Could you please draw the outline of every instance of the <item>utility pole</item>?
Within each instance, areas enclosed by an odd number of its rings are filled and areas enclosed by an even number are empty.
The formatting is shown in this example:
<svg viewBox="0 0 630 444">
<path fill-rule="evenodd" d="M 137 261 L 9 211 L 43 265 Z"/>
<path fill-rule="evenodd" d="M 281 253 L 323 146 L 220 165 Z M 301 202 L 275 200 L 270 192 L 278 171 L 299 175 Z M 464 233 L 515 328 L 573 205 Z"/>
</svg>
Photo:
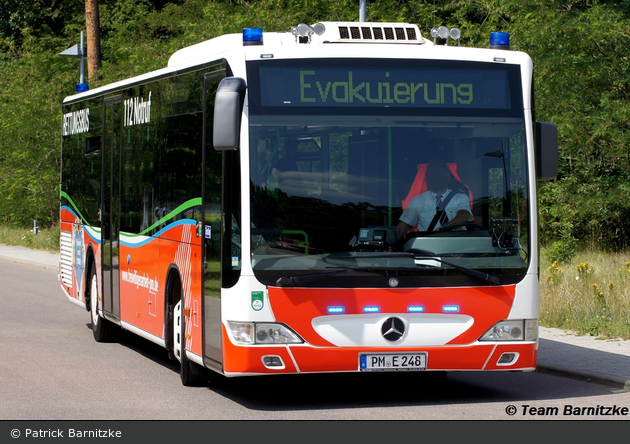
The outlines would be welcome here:
<svg viewBox="0 0 630 444">
<path fill-rule="evenodd" d="M 89 85 L 85 82 L 84 77 L 84 61 L 85 57 L 84 42 L 84 33 L 85 32 L 81 31 L 80 36 L 80 45 L 75 45 L 60 53 L 58 55 L 72 56 L 76 56 L 80 57 L 80 80 L 78 84 L 76 84 L 76 92 L 84 92 L 89 90 Z"/>
<path fill-rule="evenodd" d="M 87 53 L 88 79 L 92 79 L 101 66 L 100 35 L 100 28 L 99 5 L 98 0 L 85 0 L 86 25 L 87 37 Z"/>
</svg>

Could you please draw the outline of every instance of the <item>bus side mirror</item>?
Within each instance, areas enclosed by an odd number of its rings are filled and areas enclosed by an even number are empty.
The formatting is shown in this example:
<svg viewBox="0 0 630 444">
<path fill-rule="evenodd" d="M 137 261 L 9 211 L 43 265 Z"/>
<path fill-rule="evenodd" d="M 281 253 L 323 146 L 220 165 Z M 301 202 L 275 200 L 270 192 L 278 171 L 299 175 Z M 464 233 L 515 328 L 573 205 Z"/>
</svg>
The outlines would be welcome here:
<svg viewBox="0 0 630 444">
<path fill-rule="evenodd" d="M 557 128 L 554 124 L 546 122 L 536 122 L 536 134 L 535 149 L 536 163 L 537 179 L 543 181 L 556 179 L 558 171 L 558 133 Z"/>
<path fill-rule="evenodd" d="M 241 119 L 246 87 L 245 79 L 234 77 L 227 77 L 220 82 L 216 92 L 215 99 L 213 121 L 213 146 L 218 151 L 237 150 L 239 146 Z"/>
</svg>

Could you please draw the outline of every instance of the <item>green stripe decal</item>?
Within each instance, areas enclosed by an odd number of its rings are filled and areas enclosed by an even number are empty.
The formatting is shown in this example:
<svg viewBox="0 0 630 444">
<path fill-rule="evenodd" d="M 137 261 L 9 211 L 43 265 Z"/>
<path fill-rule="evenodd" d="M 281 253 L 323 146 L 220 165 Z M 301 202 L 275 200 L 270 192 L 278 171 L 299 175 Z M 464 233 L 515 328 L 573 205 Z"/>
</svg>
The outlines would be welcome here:
<svg viewBox="0 0 630 444">
<path fill-rule="evenodd" d="M 189 200 L 180 205 L 160 219 L 152 225 L 140 233 L 136 234 L 126 234 L 131 237 L 145 235 L 149 232 L 185 211 L 196 206 L 201 206 L 202 202 L 202 198 L 198 197 Z M 62 191 L 60 196 L 67 199 L 71 206 L 80 218 L 83 224 L 88 225 L 84 217 L 68 194 Z"/>
</svg>

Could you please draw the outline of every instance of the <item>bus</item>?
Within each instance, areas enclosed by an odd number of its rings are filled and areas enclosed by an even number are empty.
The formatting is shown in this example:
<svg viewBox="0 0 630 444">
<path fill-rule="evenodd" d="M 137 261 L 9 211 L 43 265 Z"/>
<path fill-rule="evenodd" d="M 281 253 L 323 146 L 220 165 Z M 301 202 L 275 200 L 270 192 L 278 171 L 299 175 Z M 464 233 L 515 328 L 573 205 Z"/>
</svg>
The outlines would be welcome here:
<svg viewBox="0 0 630 444">
<path fill-rule="evenodd" d="M 123 329 L 159 345 L 179 364 L 183 385 L 205 383 L 213 372 L 227 376 L 341 372 L 533 371 L 537 366 L 539 298 L 537 181 L 554 179 L 557 169 L 558 132 L 554 124 L 535 121 L 532 59 L 527 54 L 509 49 L 509 34 L 493 33 L 487 49 L 461 46 L 458 28 L 439 27 L 423 38 L 417 25 L 405 23 L 322 22 L 311 25 L 301 24 L 286 32 L 264 32 L 260 27 L 218 37 L 174 52 L 165 68 L 68 96 L 62 103 L 62 157 L 60 203 L 60 286 L 70 301 L 88 311 L 95 341 L 113 341 Z M 395 229 L 410 200 L 427 189 L 426 166 L 436 159 L 447 164 L 452 174 L 449 189 L 464 193 L 470 202 L 470 221 L 437 230 L 411 230 L 399 239 Z"/>
</svg>

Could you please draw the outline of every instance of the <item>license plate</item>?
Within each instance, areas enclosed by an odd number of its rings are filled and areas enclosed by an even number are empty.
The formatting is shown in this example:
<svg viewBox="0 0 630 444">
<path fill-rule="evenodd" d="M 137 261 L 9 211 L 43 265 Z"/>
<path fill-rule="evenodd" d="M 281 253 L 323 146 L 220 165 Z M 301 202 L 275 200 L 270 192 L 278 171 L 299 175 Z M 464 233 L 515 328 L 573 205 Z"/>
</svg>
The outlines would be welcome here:
<svg viewBox="0 0 630 444">
<path fill-rule="evenodd" d="M 404 354 L 364 354 L 360 355 L 360 371 L 386 371 L 409 370 L 426 370 L 427 353 L 406 353 Z"/>
</svg>

